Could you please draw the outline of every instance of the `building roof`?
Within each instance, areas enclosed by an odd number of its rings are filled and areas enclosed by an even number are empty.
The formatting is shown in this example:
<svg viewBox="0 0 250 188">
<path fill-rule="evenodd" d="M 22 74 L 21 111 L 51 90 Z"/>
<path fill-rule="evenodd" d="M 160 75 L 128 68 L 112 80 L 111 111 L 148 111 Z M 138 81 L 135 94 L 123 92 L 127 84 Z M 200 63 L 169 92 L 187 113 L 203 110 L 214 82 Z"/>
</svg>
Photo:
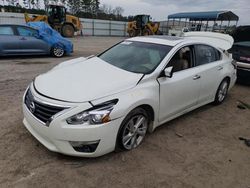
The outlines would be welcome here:
<svg viewBox="0 0 250 188">
<path fill-rule="evenodd" d="M 190 20 L 191 21 L 211 21 L 215 20 L 226 21 L 232 20 L 234 21 L 238 21 L 239 19 L 239 17 L 237 15 L 230 11 L 208 11 L 206 12 L 188 12 L 172 14 L 168 16 L 168 19 L 184 19 L 186 18 Z"/>
</svg>

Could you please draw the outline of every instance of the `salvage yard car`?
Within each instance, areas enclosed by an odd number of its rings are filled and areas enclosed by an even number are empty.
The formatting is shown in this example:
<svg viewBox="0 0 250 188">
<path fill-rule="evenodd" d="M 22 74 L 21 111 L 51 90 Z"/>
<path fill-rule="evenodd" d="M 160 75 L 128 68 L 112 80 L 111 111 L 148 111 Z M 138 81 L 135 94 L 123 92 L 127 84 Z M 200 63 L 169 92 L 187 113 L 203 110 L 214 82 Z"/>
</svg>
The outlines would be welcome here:
<svg viewBox="0 0 250 188">
<path fill-rule="evenodd" d="M 190 33 L 185 37 L 156 36 L 138 37 L 127 39 L 123 41 L 97 56 L 83 57 L 61 63 L 46 73 L 35 78 L 24 93 L 23 102 L 24 124 L 31 134 L 47 148 L 52 151 L 74 156 L 91 157 L 97 157 L 118 149 L 131 150 L 138 147 L 143 141 L 147 132 L 151 132 L 160 125 L 194 109 L 209 103 L 220 104 L 225 100 L 229 89 L 233 87 L 236 79 L 236 70 L 229 55 L 225 51 L 230 48 L 234 40 L 229 36 L 221 34 L 203 34 L 201 32 L 197 35 Z"/>
<path fill-rule="evenodd" d="M 238 79 L 250 82 L 249 80 L 250 76 L 250 38 L 249 34 L 250 30 L 250 25 L 246 25 L 248 26 L 238 26 L 232 35 L 234 39 L 234 43 L 230 51 L 232 54 L 233 58 L 236 62 L 237 66 L 237 73 Z"/>
<path fill-rule="evenodd" d="M 19 25 L 1 24 L 0 27 L 0 56 L 10 56 L 16 55 L 14 56 L 23 55 L 51 55 L 57 57 L 61 57 L 66 54 L 73 53 L 73 44 L 68 40 L 60 36 L 61 35 L 44 23 L 37 23 L 29 23 L 33 26 L 36 26 L 39 28 L 35 29 L 31 27 L 23 25 Z M 37 26 L 42 26 L 41 28 Z"/>
</svg>

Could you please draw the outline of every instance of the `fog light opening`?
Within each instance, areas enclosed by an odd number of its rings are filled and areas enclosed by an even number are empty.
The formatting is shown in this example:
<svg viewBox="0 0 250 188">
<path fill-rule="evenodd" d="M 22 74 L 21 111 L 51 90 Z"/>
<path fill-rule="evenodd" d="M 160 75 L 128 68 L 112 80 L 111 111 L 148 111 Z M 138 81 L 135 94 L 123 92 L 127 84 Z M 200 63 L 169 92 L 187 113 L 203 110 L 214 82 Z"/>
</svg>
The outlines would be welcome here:
<svg viewBox="0 0 250 188">
<path fill-rule="evenodd" d="M 97 147 L 99 144 L 100 140 L 96 141 L 87 142 L 75 141 L 71 141 L 69 142 L 75 151 L 79 152 L 88 153 L 92 153 L 96 151 Z"/>
</svg>

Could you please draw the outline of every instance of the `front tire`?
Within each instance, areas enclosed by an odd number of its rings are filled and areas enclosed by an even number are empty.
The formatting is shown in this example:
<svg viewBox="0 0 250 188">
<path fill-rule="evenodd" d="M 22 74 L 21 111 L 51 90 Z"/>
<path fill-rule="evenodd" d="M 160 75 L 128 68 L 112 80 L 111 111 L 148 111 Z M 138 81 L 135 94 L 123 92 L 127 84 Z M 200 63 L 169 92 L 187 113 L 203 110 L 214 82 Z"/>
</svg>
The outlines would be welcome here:
<svg viewBox="0 0 250 188">
<path fill-rule="evenodd" d="M 51 50 L 52 57 L 53 56 L 59 58 L 64 56 L 65 52 L 66 51 L 62 48 L 64 47 L 58 46 L 54 46 Z"/>
<path fill-rule="evenodd" d="M 130 38 L 131 37 L 135 37 L 136 35 L 136 34 L 135 30 L 131 30 L 128 32 Z"/>
<path fill-rule="evenodd" d="M 137 147 L 141 144 L 145 137 L 148 128 L 149 122 L 149 117 L 146 111 L 142 108 L 136 108 L 128 114 L 126 118 L 122 121 L 121 128 L 118 134 L 117 141 L 117 147 L 123 150 L 131 150 Z"/>
<path fill-rule="evenodd" d="M 219 104 L 224 103 L 222 102 L 226 99 L 228 92 L 229 85 L 229 81 L 228 79 L 224 79 L 220 84 L 217 90 L 214 102 L 214 104 L 218 105 Z"/>
<path fill-rule="evenodd" d="M 62 35 L 65 37 L 70 37 L 70 38 L 74 36 L 74 27 L 73 26 L 69 24 L 66 24 L 62 26 Z"/>
<path fill-rule="evenodd" d="M 143 36 L 147 36 L 152 35 L 152 34 L 151 30 L 147 29 L 144 29 L 143 32 Z"/>
</svg>

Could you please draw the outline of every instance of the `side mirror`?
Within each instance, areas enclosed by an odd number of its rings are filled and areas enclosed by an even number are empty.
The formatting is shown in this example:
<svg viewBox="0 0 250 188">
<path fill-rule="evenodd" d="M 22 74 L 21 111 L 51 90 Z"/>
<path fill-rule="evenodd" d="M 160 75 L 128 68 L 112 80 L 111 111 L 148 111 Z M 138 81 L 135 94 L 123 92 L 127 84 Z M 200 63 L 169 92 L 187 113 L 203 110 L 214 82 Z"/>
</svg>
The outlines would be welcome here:
<svg viewBox="0 0 250 188">
<path fill-rule="evenodd" d="M 164 72 L 165 76 L 171 78 L 173 75 L 173 66 L 165 68 Z"/>
</svg>

